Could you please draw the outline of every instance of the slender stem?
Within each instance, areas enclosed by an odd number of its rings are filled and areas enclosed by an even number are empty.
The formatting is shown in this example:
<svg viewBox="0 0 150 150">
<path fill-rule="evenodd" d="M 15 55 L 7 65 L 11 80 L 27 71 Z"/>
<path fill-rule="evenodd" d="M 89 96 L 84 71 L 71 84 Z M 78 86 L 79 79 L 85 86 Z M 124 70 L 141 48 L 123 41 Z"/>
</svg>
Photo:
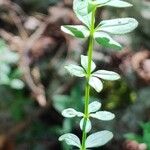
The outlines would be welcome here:
<svg viewBox="0 0 150 150">
<path fill-rule="evenodd" d="M 88 107 L 90 99 L 90 88 L 89 84 L 88 84 L 91 73 L 91 67 L 92 59 L 92 55 L 94 43 L 93 34 L 94 34 L 95 22 L 95 9 L 92 13 L 91 27 L 90 32 L 89 42 L 88 53 L 88 64 L 87 75 L 86 80 L 85 95 L 85 101 L 84 116 L 83 130 L 82 137 L 82 145 L 81 150 L 86 150 L 86 146 L 85 143 L 87 135 L 86 130 L 87 119 L 89 118 L 89 112 Z"/>
</svg>

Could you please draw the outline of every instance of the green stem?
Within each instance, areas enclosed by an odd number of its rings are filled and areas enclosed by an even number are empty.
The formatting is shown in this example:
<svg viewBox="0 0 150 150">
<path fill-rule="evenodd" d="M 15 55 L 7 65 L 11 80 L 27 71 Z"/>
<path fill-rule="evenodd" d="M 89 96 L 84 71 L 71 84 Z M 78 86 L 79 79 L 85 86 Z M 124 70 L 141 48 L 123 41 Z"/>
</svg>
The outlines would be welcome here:
<svg viewBox="0 0 150 150">
<path fill-rule="evenodd" d="M 88 67 L 86 80 L 85 95 L 85 100 L 84 115 L 83 131 L 82 136 L 82 143 L 81 150 L 86 150 L 86 146 L 85 144 L 87 136 L 86 129 L 87 120 L 89 117 L 89 112 L 88 107 L 90 99 L 90 85 L 87 83 L 89 83 L 89 79 L 91 75 L 91 69 L 92 57 L 94 42 L 93 33 L 94 35 L 95 21 L 95 11 L 96 11 L 95 9 L 92 13 L 91 27 L 90 32 L 89 42 L 88 53 Z"/>
</svg>

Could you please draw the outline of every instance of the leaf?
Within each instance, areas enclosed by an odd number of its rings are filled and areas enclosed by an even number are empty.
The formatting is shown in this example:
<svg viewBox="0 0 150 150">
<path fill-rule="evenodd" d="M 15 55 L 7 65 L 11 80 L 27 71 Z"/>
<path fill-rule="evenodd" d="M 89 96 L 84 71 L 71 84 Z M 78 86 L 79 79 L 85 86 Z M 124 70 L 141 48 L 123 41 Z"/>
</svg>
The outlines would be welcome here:
<svg viewBox="0 0 150 150">
<path fill-rule="evenodd" d="M 96 7 L 96 4 L 94 2 L 96 1 L 88 1 L 88 13 L 92 12 L 92 10 L 93 12 Z"/>
<path fill-rule="evenodd" d="M 103 70 L 99 70 L 95 72 L 91 75 L 97 77 L 98 77 L 105 80 L 110 80 L 111 81 L 120 79 L 120 75 L 118 73 L 111 71 Z"/>
<path fill-rule="evenodd" d="M 88 37 L 90 32 L 89 32 L 88 28 L 82 25 L 63 25 L 65 26 L 61 26 L 61 30 L 65 32 L 66 33 L 79 38 L 83 38 Z"/>
<path fill-rule="evenodd" d="M 106 6 L 116 7 L 120 8 L 129 7 L 133 6 L 133 5 L 127 2 L 120 0 L 97 0 L 93 1 L 88 1 L 97 7 Z"/>
<path fill-rule="evenodd" d="M 88 69 L 88 56 L 81 55 L 81 63 L 82 67 L 86 70 L 87 73 Z M 94 62 L 92 60 L 91 65 L 91 72 L 95 70 L 96 66 Z"/>
<path fill-rule="evenodd" d="M 107 32 L 113 34 L 123 34 L 128 33 L 135 29 L 138 25 L 137 19 L 136 21 L 134 18 L 120 18 L 118 19 L 114 19 L 101 21 L 97 28 L 97 31 L 102 31 Z"/>
<path fill-rule="evenodd" d="M 8 75 L 0 72 L 0 84 L 5 85 L 9 85 L 9 80 L 10 82 Z"/>
<path fill-rule="evenodd" d="M 75 76 L 80 77 L 84 77 L 85 76 L 85 72 L 83 68 L 77 65 L 73 65 L 71 64 L 67 66 L 65 66 L 65 69 L 67 69 L 69 73 Z"/>
<path fill-rule="evenodd" d="M 88 11 L 89 13 L 93 11 L 96 7 L 99 7 L 103 5 L 107 2 L 111 0 L 93 0 L 95 1 L 91 0 L 88 0 Z"/>
<path fill-rule="evenodd" d="M 66 109 L 62 111 L 62 115 L 67 118 L 72 118 L 76 116 L 81 117 L 83 116 L 83 113 L 79 112 L 72 108 L 67 108 L 69 109 Z"/>
<path fill-rule="evenodd" d="M 104 145 L 113 138 L 113 136 L 112 132 L 105 130 L 103 131 L 97 132 L 87 137 L 86 144 L 86 148 L 90 148 L 102 146 Z"/>
<path fill-rule="evenodd" d="M 77 111 L 72 108 L 67 108 L 69 109 L 66 109 L 62 111 L 62 115 L 67 118 L 71 118 L 76 116 L 77 112 Z"/>
<path fill-rule="evenodd" d="M 93 101 L 95 102 L 90 103 L 88 107 L 89 111 L 89 113 L 98 111 L 101 107 L 101 103 L 97 101 Z"/>
<path fill-rule="evenodd" d="M 88 2 L 85 0 L 74 0 L 73 5 L 73 9 L 75 13 L 79 20 L 89 27 L 91 26 L 91 23 L 92 13 L 89 13 L 88 10 Z"/>
<path fill-rule="evenodd" d="M 8 64 L 4 63 L 0 63 L 0 73 L 9 74 L 11 70 L 10 66 Z"/>
<path fill-rule="evenodd" d="M 99 111 L 93 114 L 90 114 L 91 117 L 95 118 L 100 120 L 107 121 L 111 120 L 115 118 L 115 115 L 113 113 L 106 111 Z"/>
<path fill-rule="evenodd" d="M 100 7 L 104 5 L 111 0 L 96 0 L 92 2 L 98 7 Z"/>
<path fill-rule="evenodd" d="M 124 135 L 125 138 L 129 140 L 131 140 L 134 141 L 132 140 L 139 142 L 140 143 L 144 143 L 142 136 L 137 135 L 132 133 L 128 133 Z"/>
<path fill-rule="evenodd" d="M 24 86 L 23 80 L 22 82 L 20 79 L 13 79 L 12 81 L 11 79 L 10 85 L 12 88 L 17 89 L 22 89 Z"/>
<path fill-rule="evenodd" d="M 120 0 L 111 0 L 105 4 L 104 5 L 115 7 L 121 8 L 128 7 L 132 7 L 133 5 L 127 2 Z"/>
<path fill-rule="evenodd" d="M 96 77 L 90 77 L 89 84 L 91 86 L 98 92 L 99 92 L 103 89 L 103 85 L 101 81 L 99 81 L 101 80 Z"/>
<path fill-rule="evenodd" d="M 144 143 L 147 143 L 149 148 L 150 144 L 150 122 L 146 122 L 148 123 L 142 123 L 141 126 L 143 129 L 143 137 Z"/>
<path fill-rule="evenodd" d="M 85 132 L 88 133 L 91 129 L 92 127 L 91 122 L 88 118 L 86 121 L 86 123 Z M 83 117 L 80 122 L 80 127 L 82 131 L 83 129 L 83 127 L 85 119 Z"/>
<path fill-rule="evenodd" d="M 9 49 L 5 42 L 5 41 L 0 38 L 0 63 L 10 64 L 15 63 L 19 60 L 19 56 L 18 53 L 14 52 L 13 52 L 10 50 Z"/>
<path fill-rule="evenodd" d="M 108 3 L 107 2 L 111 0 L 95 0 L 95 4 L 96 3 L 101 5 L 102 4 Z"/>
<path fill-rule="evenodd" d="M 19 57 L 18 53 L 13 52 L 9 50 L 7 48 L 1 52 L 0 55 L 0 61 L 8 64 L 16 63 L 19 59 Z"/>
<path fill-rule="evenodd" d="M 111 48 L 119 50 L 122 49 L 122 46 L 110 37 L 107 33 L 103 32 L 95 32 L 94 35 L 94 37 L 97 42 L 98 43 L 103 46 L 107 48 Z"/>
<path fill-rule="evenodd" d="M 81 147 L 81 143 L 79 138 L 75 135 L 71 133 L 66 133 L 68 134 L 65 134 L 59 137 L 59 141 L 63 141 L 63 140 L 69 145 L 75 146 L 79 148 Z"/>
</svg>

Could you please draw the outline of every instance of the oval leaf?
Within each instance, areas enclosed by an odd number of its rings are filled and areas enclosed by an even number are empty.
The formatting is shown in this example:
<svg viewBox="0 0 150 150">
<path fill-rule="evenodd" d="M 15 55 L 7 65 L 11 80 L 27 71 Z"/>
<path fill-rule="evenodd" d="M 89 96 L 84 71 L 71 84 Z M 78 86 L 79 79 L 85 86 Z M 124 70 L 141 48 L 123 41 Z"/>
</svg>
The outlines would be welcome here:
<svg viewBox="0 0 150 150">
<path fill-rule="evenodd" d="M 95 72 L 92 74 L 92 75 L 96 77 L 98 77 L 105 80 L 110 80 L 111 81 L 120 79 L 120 75 L 119 74 L 112 71 L 103 70 L 99 70 Z"/>
<path fill-rule="evenodd" d="M 79 117 L 83 117 L 85 115 L 81 112 L 77 112 L 77 116 Z"/>
<path fill-rule="evenodd" d="M 73 64 L 66 66 L 65 65 L 65 69 L 67 69 L 69 73 L 75 76 L 80 77 L 84 77 L 85 76 L 85 72 L 83 68 L 77 65 L 71 65 Z"/>
<path fill-rule="evenodd" d="M 1 73 L 0 74 L 0 84 L 4 85 L 2 84 L 6 85 L 9 85 L 10 80 L 7 74 Z"/>
<path fill-rule="evenodd" d="M 61 30 L 66 33 L 79 38 L 84 38 L 89 36 L 89 32 L 88 28 L 82 25 L 63 25 L 65 26 L 61 26 Z"/>
<path fill-rule="evenodd" d="M 98 111 L 101 107 L 101 103 L 97 101 L 93 101 L 95 102 L 90 103 L 88 107 L 89 111 L 89 113 Z"/>
<path fill-rule="evenodd" d="M 68 134 L 65 134 L 59 137 L 59 141 L 63 141 L 63 140 L 69 145 L 75 146 L 79 148 L 81 147 L 81 143 L 79 138 L 75 135 L 71 133 L 66 133 Z"/>
<path fill-rule="evenodd" d="M 77 115 L 77 111 L 76 110 L 72 108 L 67 108 L 69 109 L 66 109 L 62 111 L 62 115 L 67 118 L 71 118 L 76 116 Z"/>
<path fill-rule="evenodd" d="M 87 73 L 88 69 L 88 56 L 81 55 L 81 63 L 82 67 L 86 70 Z M 94 62 L 92 60 L 91 67 L 91 72 L 95 70 L 96 66 Z"/>
<path fill-rule="evenodd" d="M 19 54 L 15 52 L 13 52 L 7 49 L 5 49 L 0 55 L 0 60 L 5 63 L 9 64 L 16 63 L 19 59 Z"/>
<path fill-rule="evenodd" d="M 79 112 L 72 108 L 67 108 L 69 109 L 66 109 L 62 111 L 62 115 L 67 118 L 71 118 L 76 116 L 81 117 L 83 117 L 84 114 L 81 112 Z"/>
<path fill-rule="evenodd" d="M 88 10 L 88 2 L 85 0 L 74 0 L 73 5 L 73 9 L 75 13 L 79 20 L 89 27 L 91 26 L 91 23 L 92 13 L 89 13 Z"/>
<path fill-rule="evenodd" d="M 98 44 L 99 44 L 107 48 L 111 48 L 119 50 L 123 49 L 122 48 L 122 46 L 110 37 L 107 33 L 103 32 L 95 32 L 94 35 L 94 37 Z"/>
<path fill-rule="evenodd" d="M 128 33 L 135 29 L 138 25 L 138 23 L 135 19 L 131 18 L 121 18 L 117 19 L 105 20 L 100 23 L 97 29 L 97 31 L 103 31 L 113 34 L 123 34 Z"/>
<path fill-rule="evenodd" d="M 19 79 L 13 79 L 12 81 L 11 79 L 10 85 L 12 88 L 17 89 L 22 89 L 24 86 L 24 82 Z"/>
<path fill-rule="evenodd" d="M 132 7 L 133 5 L 127 2 L 120 0 L 110 0 L 110 1 L 105 4 L 105 5 L 115 7 L 121 8 L 128 7 Z"/>
<path fill-rule="evenodd" d="M 99 92 L 103 89 L 103 85 L 101 81 L 99 81 L 101 80 L 96 77 L 90 77 L 89 84 L 91 86 L 98 92 Z"/>
<path fill-rule="evenodd" d="M 11 70 L 10 66 L 8 64 L 0 62 L 0 73 L 6 74 L 9 74 Z M 1 75 L 2 74 L 0 74 L 0 75 Z"/>
<path fill-rule="evenodd" d="M 88 133 L 91 129 L 92 127 L 91 122 L 88 118 L 86 121 L 86 123 L 85 132 Z M 83 129 L 83 127 L 85 119 L 83 117 L 80 122 L 80 127 L 82 131 Z"/>
<path fill-rule="evenodd" d="M 102 146 L 104 145 L 113 138 L 113 136 L 112 132 L 105 130 L 103 131 L 97 132 L 87 137 L 86 144 L 86 148 L 90 148 Z"/>
<path fill-rule="evenodd" d="M 113 113 L 106 111 L 99 111 L 93 114 L 90 114 L 91 117 L 95 118 L 100 120 L 107 121 L 111 120 L 115 118 L 115 115 Z"/>
</svg>

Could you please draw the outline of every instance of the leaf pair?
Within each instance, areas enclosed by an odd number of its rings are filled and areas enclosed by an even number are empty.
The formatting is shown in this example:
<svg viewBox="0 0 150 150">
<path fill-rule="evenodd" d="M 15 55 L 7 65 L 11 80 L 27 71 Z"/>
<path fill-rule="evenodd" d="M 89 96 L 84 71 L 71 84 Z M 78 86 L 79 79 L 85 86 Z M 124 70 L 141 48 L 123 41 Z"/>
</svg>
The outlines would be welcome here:
<svg viewBox="0 0 150 150">
<path fill-rule="evenodd" d="M 101 45 L 108 48 L 113 48 L 117 50 L 120 50 L 122 47 L 119 43 L 112 39 L 110 35 L 119 35 L 128 33 L 135 29 L 138 25 L 138 22 L 133 18 L 117 18 L 119 19 L 115 19 L 105 20 L 101 21 L 97 27 L 96 26 L 94 37 L 97 42 Z"/>
<path fill-rule="evenodd" d="M 120 18 L 118 19 L 104 20 L 100 22 L 98 26 L 96 28 L 94 34 L 94 38 L 97 42 L 98 43 L 104 47 L 111 48 L 113 48 L 119 50 L 123 47 L 122 46 L 114 40 L 112 38 L 109 34 L 113 35 L 117 35 L 124 34 L 128 33 L 135 29 L 138 25 L 138 23 L 135 19 L 131 18 Z M 89 37 L 90 33 L 89 29 L 85 26 L 81 25 L 66 25 L 61 27 L 62 31 L 66 32 L 66 33 L 79 38 L 85 38 Z"/>
<path fill-rule="evenodd" d="M 102 146 L 106 144 L 108 142 L 113 138 L 113 136 L 112 132 L 105 130 L 103 131 L 97 132 L 88 136 L 85 143 L 86 148 L 92 148 Z M 81 143 L 79 138 L 75 135 L 71 133 L 66 133 L 68 134 L 65 134 L 59 137 L 59 141 L 63 141 L 63 140 L 69 145 L 75 146 L 79 148 L 80 150 L 81 146 Z"/>
<path fill-rule="evenodd" d="M 112 81 L 120 79 L 120 75 L 119 74 L 112 71 L 103 70 L 99 70 L 91 74 L 90 81 L 89 79 L 89 84 L 98 92 L 99 92 L 103 89 L 103 85 L 101 80 L 100 79 Z"/>
<path fill-rule="evenodd" d="M 14 76 L 13 75 L 15 71 L 11 72 L 11 64 L 16 64 L 19 59 L 19 55 L 15 52 L 10 51 L 5 43 L 1 38 L 0 41 L 0 84 L 3 85 L 8 85 L 12 88 L 17 89 L 21 89 L 25 86 L 24 85 L 23 81 L 22 81 Z"/>
<path fill-rule="evenodd" d="M 88 57 L 87 56 L 81 55 L 81 66 L 75 65 L 70 64 L 70 65 L 65 66 L 65 67 L 69 73 L 75 76 L 80 77 L 85 77 L 87 73 L 88 69 Z M 91 73 L 96 67 L 96 66 L 94 62 L 92 60 L 91 67 Z"/>
<path fill-rule="evenodd" d="M 87 0 L 74 0 L 73 4 L 73 8 L 75 13 L 79 20 L 85 24 L 85 26 L 83 25 L 66 25 L 61 27 L 62 31 L 63 31 L 69 34 L 78 38 L 85 38 L 89 37 L 90 33 L 92 16 L 92 11 L 95 11 L 97 7 L 105 6 L 118 7 L 120 8 L 125 7 L 130 7 L 133 5 L 129 3 L 121 0 Z M 94 38 L 97 42 L 98 43 L 104 47 L 108 48 L 112 48 L 118 50 L 119 50 L 123 47 L 121 45 L 114 40 L 112 38 L 109 34 L 123 34 L 128 33 L 135 29 L 137 27 L 138 23 L 135 19 L 131 18 L 120 18 L 118 19 L 105 20 L 101 22 L 100 22 L 98 26 L 96 28 L 94 34 Z"/>
<path fill-rule="evenodd" d="M 73 5 L 73 9 L 75 13 L 79 20 L 85 24 L 86 26 L 90 28 L 91 24 L 91 13 L 95 8 L 96 10 L 96 7 L 106 6 L 119 7 L 121 8 L 126 7 L 130 7 L 133 5 L 127 2 L 125 2 L 121 0 L 94 0 L 96 1 L 90 0 L 74 0 Z"/>
<path fill-rule="evenodd" d="M 89 117 L 95 118 L 99 120 L 106 121 L 108 121 L 114 119 L 115 115 L 113 113 L 106 111 L 98 111 L 101 107 L 101 103 L 97 101 L 93 101 L 95 102 L 90 103 L 88 107 L 89 113 Z M 82 131 L 85 123 L 86 124 L 85 129 L 86 132 L 89 132 L 90 131 L 92 127 L 91 122 L 89 118 L 85 118 L 84 114 L 81 112 L 79 112 L 72 108 L 68 108 L 68 109 L 63 110 L 62 115 L 67 118 L 72 118 L 77 116 L 78 117 L 83 117 L 80 122 L 80 127 Z"/>
<path fill-rule="evenodd" d="M 90 117 L 103 121 L 108 121 L 114 119 L 115 115 L 113 113 L 106 111 L 98 111 L 101 107 L 101 103 L 97 102 L 99 101 L 95 101 L 91 103 L 90 103 L 88 107 L 89 113 L 89 117 Z M 88 133 L 91 129 L 92 127 L 91 122 L 89 118 L 82 118 L 80 122 L 80 127 L 83 131 L 84 123 L 85 121 L 86 123 L 85 132 L 86 132 Z"/>
<path fill-rule="evenodd" d="M 112 81 L 114 80 L 118 80 L 120 78 L 119 74 L 116 73 L 112 71 L 103 70 L 99 70 L 95 72 L 92 72 L 95 70 L 96 66 L 94 62 L 92 60 L 91 67 L 91 75 L 89 79 L 89 85 L 94 88 L 97 92 L 100 92 L 103 88 L 103 84 L 101 80 L 100 79 L 108 80 Z M 81 55 L 81 66 L 76 65 L 72 65 L 72 64 L 64 67 L 69 71 L 69 73 L 78 77 L 86 77 L 88 73 L 88 57 L 83 55 Z"/>
</svg>

